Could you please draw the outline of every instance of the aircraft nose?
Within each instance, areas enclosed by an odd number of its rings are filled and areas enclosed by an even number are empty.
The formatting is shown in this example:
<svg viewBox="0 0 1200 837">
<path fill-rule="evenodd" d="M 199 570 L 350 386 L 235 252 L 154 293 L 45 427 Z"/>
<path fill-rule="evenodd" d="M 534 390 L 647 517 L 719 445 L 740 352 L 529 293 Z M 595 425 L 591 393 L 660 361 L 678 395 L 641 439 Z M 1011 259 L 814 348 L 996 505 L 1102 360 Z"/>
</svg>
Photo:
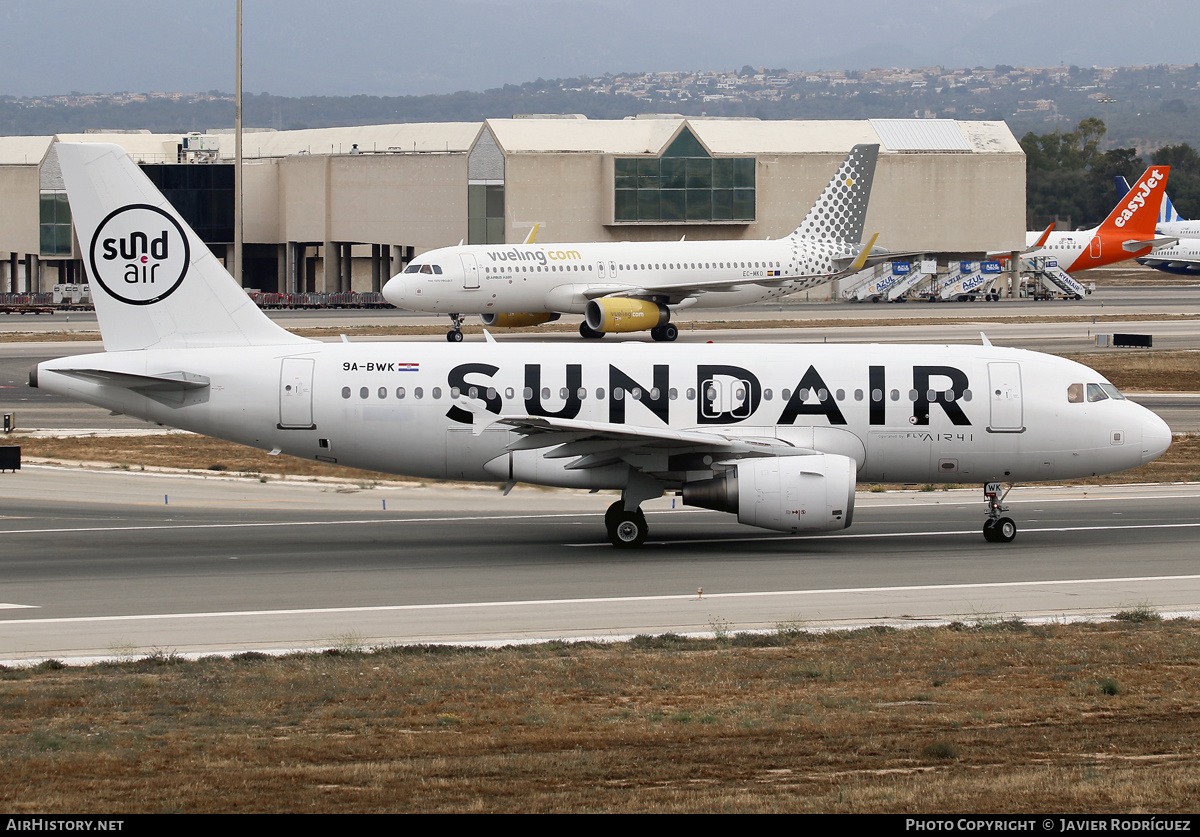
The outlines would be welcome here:
<svg viewBox="0 0 1200 837">
<path fill-rule="evenodd" d="M 388 280 L 382 289 L 382 293 L 385 299 L 390 303 L 397 306 L 399 301 L 406 299 L 406 284 L 399 273 Z"/>
<path fill-rule="evenodd" d="M 1165 420 L 1147 409 L 1142 424 L 1142 465 L 1151 462 L 1163 455 L 1171 445 L 1173 435 Z"/>
</svg>

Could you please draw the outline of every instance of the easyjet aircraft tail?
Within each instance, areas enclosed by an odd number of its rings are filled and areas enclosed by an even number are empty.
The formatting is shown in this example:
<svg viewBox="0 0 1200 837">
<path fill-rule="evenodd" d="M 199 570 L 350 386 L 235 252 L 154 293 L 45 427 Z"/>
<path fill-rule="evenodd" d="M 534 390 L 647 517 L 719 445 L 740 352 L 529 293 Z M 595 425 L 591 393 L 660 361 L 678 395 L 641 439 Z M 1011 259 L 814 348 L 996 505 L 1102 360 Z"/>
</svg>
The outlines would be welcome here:
<svg viewBox="0 0 1200 837">
<path fill-rule="evenodd" d="M 1154 239 L 1158 216 L 1170 170 L 1170 166 L 1150 166 L 1099 227 L 1096 232 L 1127 236 L 1130 240 L 1143 239 L 1148 243 Z"/>
<path fill-rule="evenodd" d="M 279 327 L 265 316 L 120 146 L 100 143 L 57 143 L 54 147 L 59 160 L 106 350 L 111 352 L 155 348 L 183 348 L 273 345 L 309 342 Z"/>
</svg>

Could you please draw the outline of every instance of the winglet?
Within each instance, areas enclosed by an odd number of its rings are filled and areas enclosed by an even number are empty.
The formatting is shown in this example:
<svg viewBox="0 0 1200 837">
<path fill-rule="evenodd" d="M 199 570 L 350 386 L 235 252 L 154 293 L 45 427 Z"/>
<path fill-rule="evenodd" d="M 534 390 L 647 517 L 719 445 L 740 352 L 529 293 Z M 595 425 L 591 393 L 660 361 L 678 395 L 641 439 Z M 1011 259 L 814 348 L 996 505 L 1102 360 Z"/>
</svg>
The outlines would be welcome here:
<svg viewBox="0 0 1200 837">
<path fill-rule="evenodd" d="M 985 333 L 981 331 L 980 334 L 981 339 L 984 346 L 990 348 L 992 347 L 991 341 L 987 338 Z"/>
<path fill-rule="evenodd" d="M 867 244 L 861 250 L 848 269 L 849 272 L 854 272 L 862 270 L 867 260 L 870 256 L 876 241 L 880 233 L 875 233 Z"/>
<path fill-rule="evenodd" d="M 528 245 L 530 244 L 534 244 L 540 227 L 540 222 L 537 222 L 532 228 L 523 243 Z"/>
<path fill-rule="evenodd" d="M 1033 249 L 1037 249 L 1043 247 L 1057 223 L 1052 221 L 1035 242 L 1026 252 Z"/>
</svg>

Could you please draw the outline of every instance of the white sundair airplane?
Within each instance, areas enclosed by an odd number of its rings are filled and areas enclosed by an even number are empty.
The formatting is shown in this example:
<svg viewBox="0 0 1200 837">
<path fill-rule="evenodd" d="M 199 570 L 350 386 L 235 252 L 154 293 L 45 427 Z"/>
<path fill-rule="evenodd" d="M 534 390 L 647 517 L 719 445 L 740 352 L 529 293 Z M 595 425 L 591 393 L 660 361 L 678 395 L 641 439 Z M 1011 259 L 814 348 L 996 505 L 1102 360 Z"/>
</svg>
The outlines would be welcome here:
<svg viewBox="0 0 1200 837">
<path fill-rule="evenodd" d="M 648 534 L 640 503 L 673 491 L 687 504 L 734 513 L 742 523 L 783 532 L 837 531 L 852 523 L 856 481 L 984 483 L 988 510 L 983 532 L 989 542 L 1013 541 L 1017 525 L 1004 513 L 1002 483 L 1084 477 L 1136 467 L 1161 455 L 1172 441 L 1168 426 L 1153 413 L 1126 399 L 1096 371 L 1054 356 L 990 346 L 847 345 L 615 344 L 482 343 L 459 347 L 419 342 L 323 343 L 292 335 L 264 316 L 118 145 L 60 144 L 59 156 L 106 351 L 42 362 L 30 371 L 30 385 L 142 419 L 293 456 L 416 477 L 621 491 L 605 517 L 609 538 L 616 547 L 638 547 Z"/>
<path fill-rule="evenodd" d="M 583 314 L 580 335 L 598 339 L 606 334 L 650 330 L 653 340 L 674 341 L 679 331 L 671 321 L 672 310 L 737 306 L 775 298 L 819 285 L 862 267 L 874 248 L 860 246 L 879 145 L 854 145 L 796 231 L 781 240 L 632 242 L 500 245 L 462 245 L 432 250 L 421 255 L 385 284 L 383 295 L 392 305 L 409 310 L 448 314 L 454 323 L 446 339 L 461 342 L 463 315 L 480 314 L 485 325 L 496 327 L 532 326 L 555 320 L 562 314 Z"/>
</svg>

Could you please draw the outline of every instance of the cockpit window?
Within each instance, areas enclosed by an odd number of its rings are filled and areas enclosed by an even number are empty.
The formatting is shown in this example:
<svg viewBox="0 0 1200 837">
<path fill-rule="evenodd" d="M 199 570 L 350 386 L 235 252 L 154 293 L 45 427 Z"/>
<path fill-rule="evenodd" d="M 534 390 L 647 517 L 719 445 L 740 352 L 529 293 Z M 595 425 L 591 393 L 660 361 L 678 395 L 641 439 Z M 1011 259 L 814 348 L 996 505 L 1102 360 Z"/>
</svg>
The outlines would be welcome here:
<svg viewBox="0 0 1200 837">
<path fill-rule="evenodd" d="M 1068 386 L 1067 393 L 1069 403 L 1083 403 L 1085 399 L 1084 396 L 1084 385 L 1081 383 L 1073 383 Z"/>
<path fill-rule="evenodd" d="M 1109 399 L 1109 397 L 1100 384 L 1089 383 L 1087 386 L 1087 398 L 1088 402 L 1096 402 Z"/>
<path fill-rule="evenodd" d="M 432 274 L 433 270 L 431 266 L 427 264 L 421 266 L 420 272 L 423 274 Z"/>
<path fill-rule="evenodd" d="M 406 274 L 411 274 L 420 272 L 422 266 L 418 264 L 409 264 L 403 272 Z"/>
<path fill-rule="evenodd" d="M 440 266 L 435 264 L 431 267 L 433 267 L 433 273 L 438 275 L 442 275 L 442 270 Z"/>
<path fill-rule="evenodd" d="M 1115 386 L 1105 383 L 1098 386 L 1111 398 L 1115 400 L 1125 400 L 1125 396 L 1123 396 Z"/>
</svg>

